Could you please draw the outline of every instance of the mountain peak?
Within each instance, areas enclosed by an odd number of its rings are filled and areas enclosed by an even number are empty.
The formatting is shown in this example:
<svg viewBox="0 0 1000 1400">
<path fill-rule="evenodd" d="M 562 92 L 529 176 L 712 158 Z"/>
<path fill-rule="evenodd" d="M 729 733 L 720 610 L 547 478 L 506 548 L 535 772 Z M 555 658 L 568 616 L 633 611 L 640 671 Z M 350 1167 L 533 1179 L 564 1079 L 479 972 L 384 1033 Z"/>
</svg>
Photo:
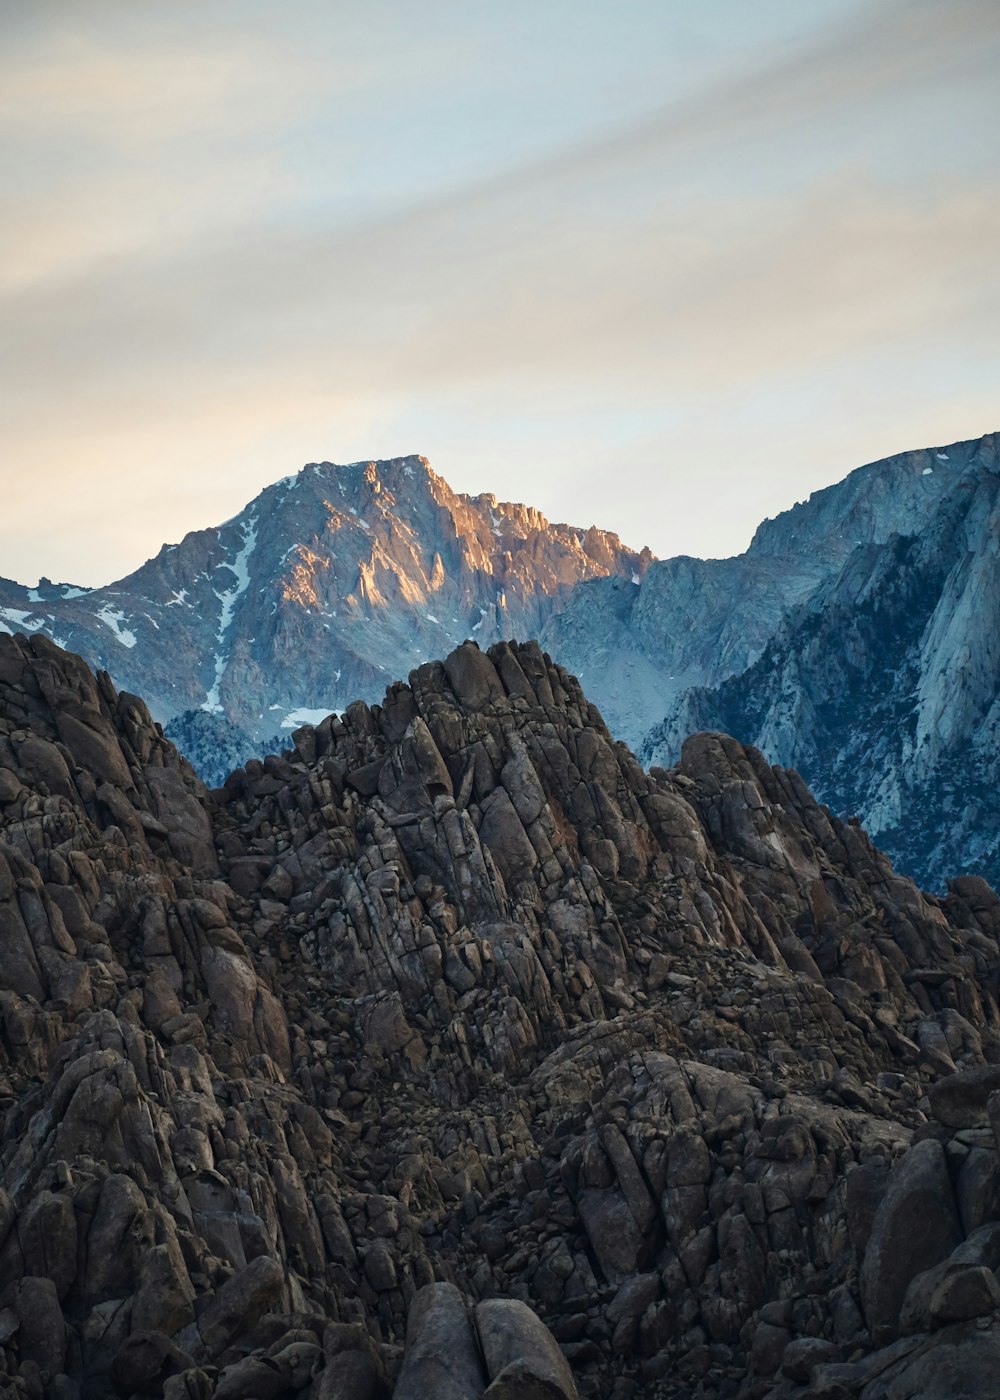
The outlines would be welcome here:
<svg viewBox="0 0 1000 1400">
<path fill-rule="evenodd" d="M 384 681 L 472 636 L 486 644 L 515 634 L 536 635 L 580 580 L 604 576 L 639 577 L 653 556 L 627 548 L 612 532 L 552 523 L 530 505 L 454 492 L 420 454 L 347 463 L 313 462 L 266 487 L 238 513 L 218 526 L 192 531 L 122 580 L 80 596 L 0 584 L 0 629 L 43 633 L 79 651 L 130 690 L 143 690 L 161 722 L 197 708 L 223 715 L 253 736 L 269 736 L 300 713 L 338 710 L 359 696 L 373 696 Z"/>
<path fill-rule="evenodd" d="M 549 651 L 586 680 L 615 734 L 636 746 L 669 713 L 675 700 L 690 688 L 719 684 L 755 663 L 790 610 L 804 603 L 840 571 L 856 549 L 922 530 L 971 472 L 997 469 L 1000 435 L 993 433 L 981 438 L 900 454 L 863 466 L 759 526 L 745 554 L 726 559 L 702 559 L 680 556 L 653 563 L 640 577 L 641 588 L 622 590 L 615 578 L 586 580 L 547 625 L 541 639 Z M 602 674 L 616 679 L 605 687 L 599 679 Z"/>
</svg>

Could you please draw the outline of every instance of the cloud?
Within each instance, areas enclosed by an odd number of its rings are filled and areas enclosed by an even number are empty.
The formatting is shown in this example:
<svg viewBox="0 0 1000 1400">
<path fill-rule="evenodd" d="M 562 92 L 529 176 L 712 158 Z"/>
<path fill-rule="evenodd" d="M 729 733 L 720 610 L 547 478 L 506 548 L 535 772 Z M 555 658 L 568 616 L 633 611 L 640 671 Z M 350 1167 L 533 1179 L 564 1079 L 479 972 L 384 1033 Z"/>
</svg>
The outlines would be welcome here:
<svg viewBox="0 0 1000 1400">
<path fill-rule="evenodd" d="M 97 165 L 0 204 L 0 435 L 6 481 L 2 573 L 37 557 L 37 514 L 44 495 L 52 551 L 83 579 L 111 558 L 133 566 L 171 532 L 228 514 L 265 481 L 308 459 L 424 450 L 460 484 L 529 495 L 562 517 L 587 500 L 574 485 L 629 442 L 637 453 L 693 461 L 707 444 L 722 467 L 740 451 L 741 434 L 775 441 L 809 402 L 853 467 L 874 439 L 888 452 L 910 441 L 909 421 L 928 431 L 987 401 L 972 366 L 997 363 L 992 337 L 1000 292 L 994 252 L 1000 230 L 995 75 L 1000 17 L 991 4 L 883 3 L 845 8 L 811 35 L 796 34 L 636 118 L 509 163 L 494 151 L 477 177 L 449 183 L 449 163 L 417 198 L 412 175 L 389 168 L 350 199 L 348 173 L 363 163 L 347 147 L 364 136 L 364 110 L 394 71 L 408 102 L 407 77 L 377 61 L 346 79 L 332 125 L 322 82 L 326 52 L 305 65 L 292 99 L 299 50 L 287 36 L 264 64 L 263 30 L 251 26 L 230 51 L 222 38 L 186 62 L 172 35 L 136 68 L 152 85 L 147 107 L 127 49 L 92 54 L 74 37 L 0 104 L 0 122 L 65 87 Z M 670 473 L 639 487 L 632 517 L 660 549 L 668 548 L 668 503 L 692 494 Z M 129 508 L 89 512 L 77 482 L 95 483 Z M 939 420 L 931 420 L 901 381 L 940 386 Z M 21 161 L 48 141 L 48 117 L 31 117 L 22 132 Z M 771 476 L 788 491 L 792 447 L 775 444 Z M 135 129 L 117 131 L 109 113 L 135 113 Z M 880 379 L 887 387 L 881 416 L 869 393 Z M 624 529 L 594 496 L 593 517 Z M 52 503 L 53 482 L 66 493 L 65 519 Z M 854 461 L 842 421 L 857 423 Z M 185 113 L 162 112 L 186 93 Z"/>
</svg>

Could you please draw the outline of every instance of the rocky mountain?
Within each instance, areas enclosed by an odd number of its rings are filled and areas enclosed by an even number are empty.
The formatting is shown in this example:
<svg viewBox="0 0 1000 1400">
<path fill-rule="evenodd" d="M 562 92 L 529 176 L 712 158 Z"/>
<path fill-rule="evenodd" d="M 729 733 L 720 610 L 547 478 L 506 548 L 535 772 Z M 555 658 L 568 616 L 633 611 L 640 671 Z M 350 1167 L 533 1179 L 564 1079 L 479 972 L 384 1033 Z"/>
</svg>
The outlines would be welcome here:
<svg viewBox="0 0 1000 1400">
<path fill-rule="evenodd" d="M 209 784 L 221 785 L 232 768 L 287 743 L 296 726 L 380 695 L 386 680 L 472 636 L 483 643 L 538 633 L 548 650 L 581 676 L 616 736 L 632 743 L 645 760 L 672 765 L 687 734 L 701 728 L 730 730 L 784 764 L 800 767 L 825 801 L 841 814 L 858 813 L 907 873 L 936 886 L 956 870 L 978 871 L 1000 881 L 996 788 L 998 757 L 995 528 L 989 503 L 973 506 L 998 471 L 999 435 L 874 462 L 759 527 L 746 553 L 728 560 L 654 559 L 602 531 L 551 524 L 529 507 L 455 494 L 418 456 L 342 467 L 317 463 L 269 488 L 225 526 L 193 533 L 120 582 L 90 592 L 42 580 L 35 590 L 0 580 L 0 629 L 49 635 L 146 697 L 155 716 Z"/>
<path fill-rule="evenodd" d="M 1000 1361 L 1000 900 L 981 879 L 957 879 L 942 898 L 922 894 L 854 827 L 818 805 L 798 776 L 721 734 L 690 739 L 676 769 L 643 771 L 573 680 L 534 644 L 464 645 L 367 704 L 297 731 L 289 754 L 251 762 L 209 793 L 133 698 L 40 635 L 0 639 L 0 1387 L 25 1400 L 163 1396 L 167 1400 L 605 1400 L 897 1400 L 990 1395 Z"/>
<path fill-rule="evenodd" d="M 41 581 L 36 589 L 0 579 L 0 630 L 40 633 L 79 652 L 126 688 L 142 692 L 160 723 L 179 721 L 173 733 L 215 780 L 229 755 L 260 751 L 275 733 L 342 708 L 356 698 L 376 701 L 388 679 L 470 637 L 482 643 L 540 633 L 547 648 L 583 677 L 616 735 L 636 745 L 687 687 L 716 684 L 756 660 L 786 614 L 837 573 L 853 549 L 922 528 L 968 467 L 996 456 L 996 437 L 905 454 L 870 465 L 760 526 L 747 553 L 728 560 L 654 559 L 648 550 L 630 551 L 612 533 L 552 524 L 530 507 L 455 494 L 418 456 L 342 467 L 316 463 L 270 487 L 226 525 L 190 534 L 127 578 L 93 591 Z M 215 714 L 234 726 L 221 737 Z"/>
<path fill-rule="evenodd" d="M 0 580 L 0 630 L 41 633 L 81 654 L 125 688 L 141 692 L 162 724 L 186 713 L 221 714 L 243 737 L 228 732 L 227 743 L 265 740 L 362 698 L 377 699 L 388 680 L 471 636 L 487 644 L 502 637 L 535 635 L 578 581 L 611 573 L 638 580 L 653 556 L 627 549 L 613 533 L 551 524 L 531 507 L 457 494 L 418 456 L 344 466 L 316 463 L 266 489 L 240 513 L 220 527 L 193 532 L 124 579 L 93 591 L 41 581 L 36 589 Z M 189 717 L 182 733 L 194 747 L 209 748 L 218 727 Z"/>
<path fill-rule="evenodd" d="M 789 610 L 806 602 L 839 573 L 855 550 L 922 530 L 970 470 L 997 463 L 1000 435 L 993 435 L 940 448 L 906 452 L 857 469 L 839 483 L 811 495 L 808 500 L 761 524 L 745 554 L 727 559 L 673 558 L 652 563 L 637 585 L 619 577 L 589 580 L 574 589 L 565 607 L 549 619 L 541 634 L 543 646 L 582 678 L 616 735 L 637 747 L 687 688 L 716 685 L 756 662 Z"/>
<path fill-rule="evenodd" d="M 693 688 L 679 698 L 665 721 L 651 731 L 641 750 L 647 761 L 672 763 L 691 729 L 721 728 L 761 747 L 774 760 L 799 768 L 824 800 L 837 811 L 856 813 L 902 868 L 939 887 L 956 868 L 1000 879 L 1000 458 L 996 438 L 984 442 L 922 529 L 854 550 L 838 573 L 786 619 L 754 665 L 718 686 Z"/>
</svg>

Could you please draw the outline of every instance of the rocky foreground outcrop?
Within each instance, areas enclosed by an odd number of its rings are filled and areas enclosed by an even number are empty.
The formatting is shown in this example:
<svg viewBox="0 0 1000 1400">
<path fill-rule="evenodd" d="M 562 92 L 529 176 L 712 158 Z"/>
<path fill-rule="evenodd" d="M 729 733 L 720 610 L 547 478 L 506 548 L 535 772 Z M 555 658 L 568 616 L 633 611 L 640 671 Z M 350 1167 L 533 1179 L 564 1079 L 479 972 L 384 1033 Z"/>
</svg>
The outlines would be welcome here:
<svg viewBox="0 0 1000 1400">
<path fill-rule="evenodd" d="M 294 752 L 251 764 L 208 794 L 137 701 L 43 638 L 0 638 L 0 1395 L 31 1397 L 167 1396 L 171 1400 L 652 1397 L 946 1400 L 991 1394 L 1000 1356 L 1000 949 L 1000 900 L 982 880 L 957 880 L 946 899 L 921 895 L 854 826 L 835 821 L 796 777 L 722 735 L 696 734 L 675 770 L 644 773 L 569 677 L 533 645 L 464 646 L 366 705 L 296 733 Z"/>
</svg>

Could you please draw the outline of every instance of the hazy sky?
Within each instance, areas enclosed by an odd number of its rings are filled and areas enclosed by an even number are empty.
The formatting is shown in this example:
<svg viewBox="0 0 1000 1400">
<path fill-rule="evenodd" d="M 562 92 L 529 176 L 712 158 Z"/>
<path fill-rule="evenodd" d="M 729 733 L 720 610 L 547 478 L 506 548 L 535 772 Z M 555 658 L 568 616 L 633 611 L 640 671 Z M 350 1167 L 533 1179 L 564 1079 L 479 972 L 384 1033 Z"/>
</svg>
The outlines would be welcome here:
<svg viewBox="0 0 1000 1400">
<path fill-rule="evenodd" d="M 659 553 L 727 554 L 744 548 L 757 522 L 869 459 L 1000 428 L 1000 3 L 990 0 L 369 0 L 0 0 L 0 575 L 95 584 L 120 575 L 187 530 L 226 519 L 267 483 L 311 460 L 347 461 L 421 451 L 456 488 L 530 501 L 556 519 L 602 524 Z"/>
</svg>

